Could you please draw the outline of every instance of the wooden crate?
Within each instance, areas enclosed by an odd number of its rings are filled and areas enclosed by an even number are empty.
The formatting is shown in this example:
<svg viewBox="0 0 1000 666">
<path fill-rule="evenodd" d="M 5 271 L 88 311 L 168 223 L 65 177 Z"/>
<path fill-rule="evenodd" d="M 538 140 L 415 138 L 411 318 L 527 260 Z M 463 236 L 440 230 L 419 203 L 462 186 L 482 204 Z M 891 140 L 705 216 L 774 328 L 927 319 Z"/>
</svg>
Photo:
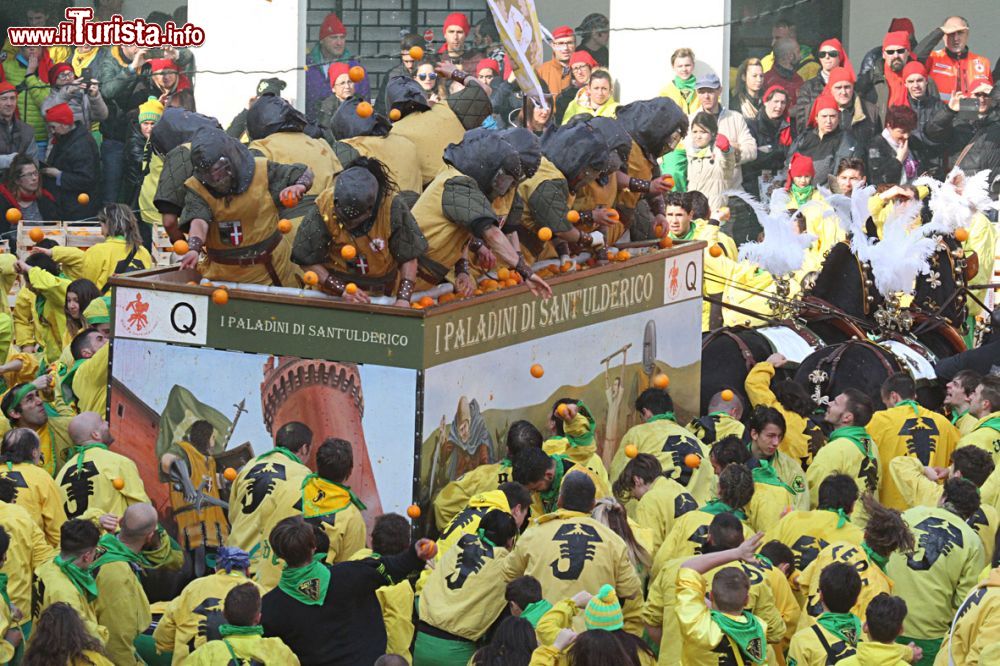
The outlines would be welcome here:
<svg viewBox="0 0 1000 666">
<path fill-rule="evenodd" d="M 180 258 L 174 259 L 173 245 L 165 231 L 161 225 L 154 225 L 152 243 L 153 247 L 151 253 L 153 260 L 155 266 L 169 266 Z"/>
<path fill-rule="evenodd" d="M 36 244 L 29 236 L 30 231 L 36 228 L 42 231 L 46 239 L 50 239 L 56 242 L 60 245 L 65 245 L 66 241 L 66 236 L 64 226 L 62 222 L 45 221 L 44 222 L 34 221 L 21 221 L 18 226 L 16 250 L 19 258 L 24 259 L 29 253 L 30 248 Z"/>
<path fill-rule="evenodd" d="M 67 222 L 63 224 L 66 237 L 66 245 L 70 247 L 87 248 L 97 244 L 104 240 L 100 225 L 92 222 Z"/>
</svg>

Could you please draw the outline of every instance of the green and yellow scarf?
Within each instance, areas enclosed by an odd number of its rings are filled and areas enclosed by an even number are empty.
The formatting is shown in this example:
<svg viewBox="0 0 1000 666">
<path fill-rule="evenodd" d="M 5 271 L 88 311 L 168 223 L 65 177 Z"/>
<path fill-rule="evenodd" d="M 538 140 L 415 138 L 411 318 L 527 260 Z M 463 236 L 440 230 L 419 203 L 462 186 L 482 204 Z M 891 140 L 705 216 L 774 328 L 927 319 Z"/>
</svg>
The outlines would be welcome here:
<svg viewBox="0 0 1000 666">
<path fill-rule="evenodd" d="M 763 664 L 766 660 L 766 637 L 765 630 L 760 622 L 753 614 L 746 610 L 742 611 L 742 616 L 747 622 L 740 622 L 721 612 L 714 610 L 709 610 L 711 618 L 719 627 L 737 646 L 743 656 L 747 658 L 755 664 Z"/>
<path fill-rule="evenodd" d="M 320 560 L 315 560 L 306 566 L 294 568 L 286 567 L 282 570 L 278 585 L 280 589 L 297 601 L 306 605 L 323 605 L 327 593 L 331 575 L 328 567 Z"/>
<path fill-rule="evenodd" d="M 363 511 L 367 508 L 348 486 L 327 480 L 316 474 L 309 474 L 302 482 L 302 507 L 303 517 L 307 519 L 325 516 L 342 511 L 352 504 L 357 507 L 359 511 Z"/>
</svg>

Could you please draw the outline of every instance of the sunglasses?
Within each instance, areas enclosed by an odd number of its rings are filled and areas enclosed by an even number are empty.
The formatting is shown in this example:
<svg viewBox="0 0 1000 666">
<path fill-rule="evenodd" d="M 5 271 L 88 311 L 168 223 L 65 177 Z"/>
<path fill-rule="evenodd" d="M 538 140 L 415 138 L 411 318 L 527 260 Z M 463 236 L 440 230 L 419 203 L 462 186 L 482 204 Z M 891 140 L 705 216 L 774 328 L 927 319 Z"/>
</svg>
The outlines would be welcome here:
<svg viewBox="0 0 1000 666">
<path fill-rule="evenodd" d="M 818 55 L 821 58 L 838 58 L 840 54 L 835 50 L 831 51 L 819 51 Z"/>
<path fill-rule="evenodd" d="M 417 75 L 420 80 L 436 80 L 438 74 L 434 73 L 422 73 Z"/>
<path fill-rule="evenodd" d="M 889 49 L 885 50 L 885 54 L 889 56 L 897 55 L 901 55 L 905 54 L 908 50 L 900 48 L 902 49 Z"/>
</svg>

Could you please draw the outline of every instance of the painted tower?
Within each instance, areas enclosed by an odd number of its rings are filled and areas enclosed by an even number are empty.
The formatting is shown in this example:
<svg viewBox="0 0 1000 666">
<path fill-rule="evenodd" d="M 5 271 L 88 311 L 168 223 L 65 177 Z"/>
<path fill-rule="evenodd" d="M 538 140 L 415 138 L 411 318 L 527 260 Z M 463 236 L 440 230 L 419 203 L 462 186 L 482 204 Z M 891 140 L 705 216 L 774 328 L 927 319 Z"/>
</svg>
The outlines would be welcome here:
<svg viewBox="0 0 1000 666">
<path fill-rule="evenodd" d="M 381 503 L 365 439 L 362 422 L 364 403 L 360 377 L 356 364 L 271 356 L 263 367 L 264 378 L 261 387 L 262 410 L 265 427 L 273 436 L 275 429 L 290 421 L 298 421 L 307 425 L 314 432 L 314 444 L 310 459 L 304 462 L 315 470 L 315 452 L 324 439 L 334 437 L 352 442 L 354 466 L 348 485 L 367 506 L 365 517 L 370 529 L 374 517 L 382 513 Z"/>
</svg>

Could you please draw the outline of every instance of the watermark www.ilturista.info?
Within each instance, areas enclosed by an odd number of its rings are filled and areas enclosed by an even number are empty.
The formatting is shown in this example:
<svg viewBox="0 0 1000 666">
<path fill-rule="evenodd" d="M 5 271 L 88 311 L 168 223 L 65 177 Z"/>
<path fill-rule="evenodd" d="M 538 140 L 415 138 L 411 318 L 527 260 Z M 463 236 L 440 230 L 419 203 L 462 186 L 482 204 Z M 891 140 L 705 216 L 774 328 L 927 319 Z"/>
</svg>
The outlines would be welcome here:
<svg viewBox="0 0 1000 666">
<path fill-rule="evenodd" d="M 141 19 L 126 20 L 120 15 L 113 15 L 109 21 L 92 21 L 94 9 L 87 7 L 70 7 L 65 10 L 65 20 L 54 27 L 8 27 L 7 32 L 8 39 L 13 46 L 45 46 L 86 44 L 94 46 L 133 45 L 150 48 L 163 47 L 184 48 L 203 45 L 205 38 L 204 30 L 188 23 L 179 28 L 173 21 L 167 21 L 164 27 Z"/>
</svg>

